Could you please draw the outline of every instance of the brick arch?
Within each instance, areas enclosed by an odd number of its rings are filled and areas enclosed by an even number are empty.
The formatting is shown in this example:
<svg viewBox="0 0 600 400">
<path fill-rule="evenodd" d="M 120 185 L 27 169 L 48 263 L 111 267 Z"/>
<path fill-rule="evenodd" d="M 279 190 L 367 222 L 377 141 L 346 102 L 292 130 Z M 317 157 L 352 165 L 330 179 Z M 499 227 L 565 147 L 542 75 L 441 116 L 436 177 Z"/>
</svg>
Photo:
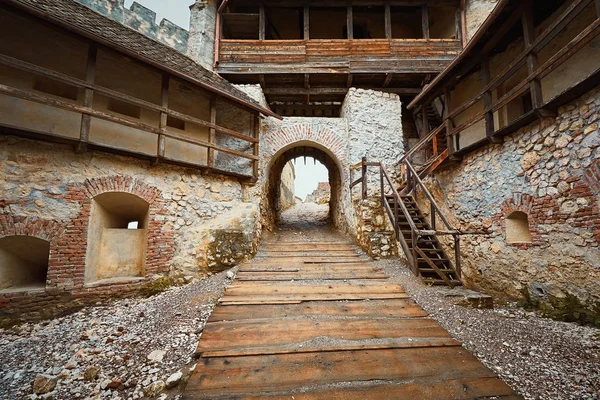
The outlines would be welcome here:
<svg viewBox="0 0 600 400">
<path fill-rule="evenodd" d="M 2 215 L 0 218 L 0 238 L 12 236 L 29 236 L 38 238 L 47 241 L 52 244 L 61 237 L 64 232 L 65 228 L 61 223 L 53 220 L 45 220 L 33 217 Z"/>
<path fill-rule="evenodd" d="M 112 176 L 90 179 L 86 180 L 83 184 L 84 192 L 91 198 L 109 192 L 121 192 L 133 194 L 143 199 L 149 204 L 153 204 L 160 195 L 161 191 L 154 187 L 150 186 L 143 182 L 131 177 L 118 175 L 116 176 Z"/>
<path fill-rule="evenodd" d="M 314 126 L 308 123 L 299 123 L 282 129 L 271 134 L 265 138 L 265 153 L 270 157 L 274 156 L 282 150 L 301 142 L 310 142 L 318 144 L 332 153 L 342 165 L 346 164 L 348 160 L 346 149 L 346 143 L 343 137 L 332 130 L 325 126 Z"/>
<path fill-rule="evenodd" d="M 519 243 L 507 244 L 514 247 L 525 248 L 542 244 L 541 237 L 538 231 L 535 218 L 533 217 L 532 212 L 536 201 L 534 197 L 528 194 L 520 193 L 513 193 L 512 198 L 505 200 L 501 206 L 501 212 L 498 218 L 502 228 L 506 240 L 506 220 L 512 213 L 519 212 L 526 214 L 532 239 L 532 243 Z"/>
</svg>

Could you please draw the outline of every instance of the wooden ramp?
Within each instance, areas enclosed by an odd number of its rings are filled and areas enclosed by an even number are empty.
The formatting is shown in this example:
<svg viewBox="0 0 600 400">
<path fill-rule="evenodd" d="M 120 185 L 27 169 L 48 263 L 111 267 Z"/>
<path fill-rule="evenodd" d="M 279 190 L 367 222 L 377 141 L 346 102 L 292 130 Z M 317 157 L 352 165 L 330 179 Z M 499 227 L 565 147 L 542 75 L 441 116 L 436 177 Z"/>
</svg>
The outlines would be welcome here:
<svg viewBox="0 0 600 400">
<path fill-rule="evenodd" d="M 408 296 L 400 285 L 389 282 L 386 275 L 372 264 L 355 246 L 344 240 L 319 243 L 274 240 L 264 243 L 257 259 L 244 265 L 207 322 L 197 349 L 198 364 L 184 392 L 184 399 L 409 399 L 413 400 L 474 399 L 520 399 L 510 388 L 466 350 Z"/>
</svg>

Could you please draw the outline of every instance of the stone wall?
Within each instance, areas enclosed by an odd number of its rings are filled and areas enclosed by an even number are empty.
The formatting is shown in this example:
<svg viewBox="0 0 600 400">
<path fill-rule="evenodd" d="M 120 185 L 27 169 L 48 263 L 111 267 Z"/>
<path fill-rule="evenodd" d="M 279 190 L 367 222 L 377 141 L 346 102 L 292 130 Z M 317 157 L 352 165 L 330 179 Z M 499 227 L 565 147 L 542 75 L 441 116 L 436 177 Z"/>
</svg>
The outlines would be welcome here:
<svg viewBox="0 0 600 400">
<path fill-rule="evenodd" d="M 307 203 L 325 204 L 329 203 L 331 195 L 331 185 L 327 182 L 319 182 L 316 189 L 312 193 L 308 195 L 305 201 Z"/>
<path fill-rule="evenodd" d="M 505 138 L 504 144 L 487 146 L 467 155 L 459 166 L 437 174 L 432 182 L 439 201 L 458 227 L 464 230 L 490 229 L 491 235 L 465 237 L 463 241 L 464 277 L 468 285 L 504 297 L 526 297 L 545 302 L 555 303 L 569 295 L 575 296 L 583 304 L 591 305 L 600 301 L 600 202 L 600 135 L 598 127 L 600 119 L 600 88 L 597 87 L 576 101 L 560 109 L 557 118 L 539 121 Z M 527 214 L 531 241 L 511 243 L 506 241 L 507 218 L 516 211 Z"/>
<path fill-rule="evenodd" d="M 477 31 L 485 21 L 497 4 L 499 0 L 467 0 L 466 5 L 466 23 L 467 39 L 470 41 Z"/>
<path fill-rule="evenodd" d="M 362 249 L 374 259 L 393 257 L 398 255 L 398 245 L 393 226 L 381 205 L 381 200 L 378 196 L 354 200 L 354 205 L 360 217 L 357 229 L 357 242 Z"/>
<path fill-rule="evenodd" d="M 125 157 L 99 152 L 76 154 L 70 146 L 0 135 L 0 238 L 18 235 L 35 236 L 50 242 L 50 255 L 47 280 L 44 288 L 32 292 L 15 288 L 0 292 L 0 315 L 45 309 L 50 313 L 52 304 L 94 301 L 99 298 L 125 294 L 142 288 L 160 276 L 168 276 L 177 282 L 231 266 L 255 252 L 260 236 L 258 203 L 244 201 L 244 190 L 237 180 L 221 176 L 204 175 L 197 171 L 169 165 L 150 167 L 147 163 Z M 111 192 L 129 193 L 149 204 L 145 263 L 143 276 L 90 282 L 86 280 L 88 240 L 88 228 L 93 217 L 92 201 L 96 196 Z M 120 208 L 125 212 L 128 206 L 124 205 Z"/>
<path fill-rule="evenodd" d="M 131 5 L 130 9 L 124 8 L 124 0 L 74 0 L 76 1 L 113 20 L 114 20 L 155 40 L 173 48 L 185 54 L 187 52 L 189 35 L 188 31 L 176 25 L 167 19 L 163 19 L 158 25 L 156 22 L 156 13 L 136 2 Z"/>
<path fill-rule="evenodd" d="M 288 162 L 284 168 L 282 172 L 281 179 L 281 186 L 280 207 L 281 211 L 288 209 L 295 204 L 296 200 L 294 193 L 295 189 L 295 173 L 294 166 L 292 162 Z"/>
</svg>

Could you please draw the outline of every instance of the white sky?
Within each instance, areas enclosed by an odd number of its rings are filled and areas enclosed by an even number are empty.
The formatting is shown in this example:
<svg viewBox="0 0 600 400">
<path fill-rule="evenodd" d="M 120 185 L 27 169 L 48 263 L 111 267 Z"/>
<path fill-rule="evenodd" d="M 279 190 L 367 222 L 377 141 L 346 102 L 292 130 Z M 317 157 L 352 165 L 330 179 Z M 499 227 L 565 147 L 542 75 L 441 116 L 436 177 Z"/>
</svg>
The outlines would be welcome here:
<svg viewBox="0 0 600 400">
<path fill-rule="evenodd" d="M 314 160 L 311 156 L 306 158 L 306 165 L 304 165 L 304 158 L 300 157 L 293 161 L 296 175 L 295 186 L 295 195 L 304 200 L 308 194 L 312 193 L 316 189 L 319 182 L 329 182 L 328 169 L 318 161 L 314 164 Z"/>
<path fill-rule="evenodd" d="M 189 29 L 189 19 L 190 15 L 189 6 L 195 2 L 195 0 L 135 0 L 140 4 L 148 8 L 157 13 L 156 23 L 159 23 L 164 17 L 179 26 L 185 29 Z M 125 0 L 125 7 L 129 8 L 133 2 L 133 0 Z"/>
</svg>

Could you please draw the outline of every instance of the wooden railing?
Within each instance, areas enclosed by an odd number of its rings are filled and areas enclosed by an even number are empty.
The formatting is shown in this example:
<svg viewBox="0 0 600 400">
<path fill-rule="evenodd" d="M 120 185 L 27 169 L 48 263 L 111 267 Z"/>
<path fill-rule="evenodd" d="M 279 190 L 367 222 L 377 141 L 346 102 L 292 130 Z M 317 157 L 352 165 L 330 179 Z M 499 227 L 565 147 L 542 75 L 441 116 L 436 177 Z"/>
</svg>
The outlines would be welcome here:
<svg viewBox="0 0 600 400">
<path fill-rule="evenodd" d="M 88 58 L 88 78 L 83 80 L 5 55 L 0 54 L 0 64 L 37 76 L 46 78 L 83 90 L 85 95 L 82 103 L 45 95 L 39 92 L 14 87 L 0 83 L 0 94 L 48 106 L 81 114 L 82 118 L 80 136 L 76 139 L 78 151 L 85 151 L 88 144 L 121 151 L 135 155 L 149 156 L 147 152 L 129 148 L 115 147 L 102 142 L 95 142 L 90 139 L 90 121 L 92 117 L 142 131 L 156 136 L 155 159 L 176 162 L 243 178 L 256 178 L 258 171 L 258 116 L 253 114 L 254 122 L 251 136 L 217 125 L 216 108 L 217 95 L 212 95 L 210 103 L 210 122 L 168 108 L 168 95 L 171 76 L 165 73 L 162 82 L 161 105 L 140 99 L 115 90 L 100 86 L 94 82 L 96 49 L 92 44 Z M 143 121 L 120 116 L 120 114 L 94 108 L 92 99 L 94 94 L 99 94 L 110 99 L 115 99 L 159 114 L 160 118 L 156 126 Z M 200 162 L 202 155 L 198 153 L 198 162 L 176 159 L 165 154 L 166 138 L 197 146 L 197 152 L 204 152 L 207 162 Z M 251 161 L 252 166 L 247 174 L 218 168 L 215 161 L 215 152 L 220 152 Z M 167 126 L 167 117 L 172 117 L 208 129 L 208 141 L 193 136 L 170 130 Z M 249 153 L 217 144 L 216 133 L 231 137 L 248 143 Z M 51 132 L 43 132 L 44 135 L 61 137 Z M 18 126 L 19 129 L 27 130 L 27 126 Z"/>
<path fill-rule="evenodd" d="M 465 63 L 464 70 L 480 67 L 482 89 L 466 102 L 451 110 L 451 88 L 456 87 L 462 78 L 443 88 L 437 88 L 430 94 L 418 96 L 409 107 L 417 110 L 423 110 L 438 97 L 444 105 L 445 109 L 442 125 L 432 128 L 432 133 L 445 130 L 450 155 L 483 145 L 489 142 L 498 143 L 502 141 L 501 137 L 512 132 L 540 117 L 553 116 L 556 108 L 564 102 L 561 98 L 569 100 L 568 92 L 583 81 L 574 81 L 570 88 L 552 98 L 544 100 L 541 81 L 581 50 L 600 34 L 600 6 L 595 0 L 575 0 L 563 11 L 537 36 L 534 31 L 532 2 L 524 2 L 520 6 L 489 41 L 484 44 L 484 50 Z M 492 77 L 490 71 L 491 50 L 496 46 L 506 32 L 520 21 L 523 27 L 524 50 L 508 62 L 502 70 Z M 598 17 L 565 45 L 555 51 L 552 56 L 540 65 L 537 55 L 546 47 L 587 8 L 595 3 Z M 518 118 L 501 127 L 495 127 L 494 114 L 516 99 L 529 93 L 531 97 L 532 110 L 524 113 Z M 485 135 L 475 143 L 462 146 L 460 133 L 483 121 L 485 122 Z M 505 93 L 494 97 L 492 93 L 517 74 L 523 68 L 527 68 L 527 76 Z M 482 101 L 484 106 L 478 111 L 464 117 L 460 124 L 455 124 L 456 119 L 467 112 Z M 583 79 L 585 80 L 600 74 L 600 66 Z M 566 75 L 563 79 L 573 79 Z"/>
<path fill-rule="evenodd" d="M 358 184 L 362 184 L 362 199 L 368 198 L 368 183 L 369 167 L 377 167 L 379 175 L 381 203 L 394 227 L 397 238 L 408 260 L 411 269 L 415 275 L 419 276 L 418 257 L 423 251 L 419 249 L 418 240 L 425 235 L 452 236 L 454 251 L 454 264 L 457 275 L 460 279 L 461 273 L 460 235 L 482 234 L 486 232 L 462 232 L 454 228 L 443 214 L 432 195 L 423 182 L 418 173 L 406 157 L 401 161 L 403 168 L 403 175 L 402 180 L 408 184 L 400 194 L 396 188 L 396 183 L 382 164 L 378 162 L 368 162 L 364 157 L 361 162 L 351 167 L 351 177 L 354 170 L 360 168 L 361 177 L 351 183 L 351 189 Z M 423 192 L 430 211 L 430 224 L 431 230 L 418 229 L 401 197 L 411 196 L 416 201 L 419 188 Z M 400 214 L 409 223 L 411 234 L 411 244 L 410 246 L 400 231 Z M 393 198 L 393 208 L 389 205 L 388 197 Z M 440 278 L 445 279 L 445 275 L 440 272 Z M 437 229 L 440 221 L 443 229 Z"/>
<path fill-rule="evenodd" d="M 219 70 L 223 72 L 235 72 L 238 66 L 253 67 L 268 72 L 279 64 L 282 69 L 286 64 L 295 67 L 309 67 L 317 69 L 325 69 L 332 66 L 339 68 L 348 68 L 353 72 L 369 71 L 420 72 L 439 72 L 453 59 L 457 56 L 462 48 L 461 41 L 452 39 L 359 39 L 355 40 L 341 39 L 279 40 L 242 40 L 220 39 Z"/>
</svg>

